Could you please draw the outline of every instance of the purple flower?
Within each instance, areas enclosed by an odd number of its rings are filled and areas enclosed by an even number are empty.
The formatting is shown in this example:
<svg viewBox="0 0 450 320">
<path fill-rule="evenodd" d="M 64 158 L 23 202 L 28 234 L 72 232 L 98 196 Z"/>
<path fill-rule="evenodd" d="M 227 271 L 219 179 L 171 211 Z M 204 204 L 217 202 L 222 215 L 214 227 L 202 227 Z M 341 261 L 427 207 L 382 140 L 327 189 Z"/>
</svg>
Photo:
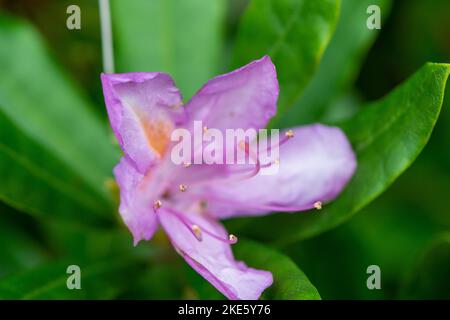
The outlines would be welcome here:
<svg viewBox="0 0 450 320">
<path fill-rule="evenodd" d="M 192 131 L 192 122 L 201 120 L 206 127 L 220 129 L 262 129 L 275 114 L 279 89 L 275 67 L 269 57 L 266 56 L 237 70 L 214 78 L 205 84 L 188 103 L 183 106 L 181 95 L 169 75 L 161 73 L 102 74 L 103 89 L 110 122 L 124 155 L 113 171 L 120 189 L 120 214 L 133 235 L 135 245 L 142 239 L 149 240 L 160 225 L 164 229 L 177 252 L 198 272 L 229 299 L 257 299 L 273 281 L 271 272 L 253 269 L 234 259 L 230 245 L 237 241 L 236 236 L 228 234 L 217 219 L 249 215 L 261 215 L 276 211 L 293 212 L 318 208 L 338 195 L 352 176 L 356 166 L 355 156 L 346 137 L 339 128 L 317 124 L 295 128 L 284 133 L 290 139 L 279 148 L 279 169 L 276 175 L 261 175 L 258 171 L 247 179 L 234 179 L 242 176 L 226 164 L 175 165 L 171 160 L 171 132 L 176 128 L 186 128 Z"/>
</svg>

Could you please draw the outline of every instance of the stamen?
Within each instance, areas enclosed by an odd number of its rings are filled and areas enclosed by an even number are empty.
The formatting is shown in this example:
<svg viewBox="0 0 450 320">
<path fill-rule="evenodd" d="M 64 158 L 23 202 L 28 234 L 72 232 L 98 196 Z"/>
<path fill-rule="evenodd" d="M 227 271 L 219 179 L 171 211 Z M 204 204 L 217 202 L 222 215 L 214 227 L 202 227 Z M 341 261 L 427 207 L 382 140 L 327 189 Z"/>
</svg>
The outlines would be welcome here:
<svg viewBox="0 0 450 320">
<path fill-rule="evenodd" d="M 203 127 L 203 132 L 206 133 L 208 132 L 209 128 L 206 126 Z"/>
<path fill-rule="evenodd" d="M 158 200 L 154 202 L 153 208 L 156 210 L 160 208 L 161 208 L 162 204 L 163 203 L 159 200 Z"/>
<path fill-rule="evenodd" d="M 244 143 L 244 147 L 242 147 L 247 155 L 249 155 L 255 162 L 255 166 L 250 171 L 249 174 L 244 175 L 235 177 L 232 177 L 232 179 L 225 179 L 224 182 L 236 182 L 246 180 L 251 178 L 255 176 L 260 172 L 261 168 L 261 164 L 258 155 L 255 155 L 250 153 L 250 149 L 248 143 L 244 141 L 242 141 L 238 144 Z M 249 171 L 249 169 L 245 169 L 242 171 L 246 172 Z M 240 170 L 236 170 L 237 173 Z"/>
<path fill-rule="evenodd" d="M 158 200 L 154 202 L 153 206 L 153 210 L 156 214 L 156 212 L 160 207 L 161 209 L 162 203 L 162 201 L 160 200 Z"/>
<path fill-rule="evenodd" d="M 181 192 L 185 192 L 187 190 L 187 186 L 183 184 L 181 184 L 179 185 L 179 189 Z"/>
<path fill-rule="evenodd" d="M 267 153 L 271 151 L 272 149 L 273 148 L 278 147 L 278 148 L 284 144 L 289 140 L 294 137 L 295 134 L 294 134 L 293 130 L 289 130 L 285 132 L 285 137 L 278 142 L 279 143 L 274 145 L 270 145 L 266 148 L 265 152 Z"/>
<path fill-rule="evenodd" d="M 166 211 L 174 215 L 183 225 L 187 227 L 198 241 L 203 241 L 203 233 L 208 235 L 222 242 L 229 244 L 235 244 L 237 241 L 237 237 L 231 233 L 228 237 L 228 239 L 222 237 L 197 224 L 194 223 L 188 218 L 184 215 L 170 208 L 167 208 Z"/>
<path fill-rule="evenodd" d="M 316 210 L 321 210 L 322 208 L 322 202 L 320 201 L 318 201 L 314 203 L 314 208 L 318 209 Z"/>
<path fill-rule="evenodd" d="M 255 163 L 254 167 L 234 170 L 231 174 L 245 173 L 241 175 L 235 175 L 217 178 L 213 180 L 205 180 L 193 183 L 193 185 L 197 186 L 199 185 L 210 184 L 216 181 L 222 183 L 237 182 L 249 179 L 257 175 L 260 171 L 262 166 L 258 157 L 250 153 L 248 146 L 247 143 L 244 150 L 246 154 L 253 158 L 256 163 Z"/>
<path fill-rule="evenodd" d="M 272 211 L 289 212 L 294 212 L 310 210 L 313 208 L 315 208 L 314 205 L 309 204 L 303 205 L 288 205 L 275 203 L 263 204 L 246 203 L 239 201 L 234 201 L 227 198 L 226 200 L 219 195 L 209 195 L 209 198 L 211 201 L 223 203 L 227 205 L 245 206 L 250 209 L 260 210 L 264 210 L 268 212 Z M 194 200 L 197 196 L 195 193 L 190 195 Z M 202 195 L 198 195 L 199 198 Z"/>
<path fill-rule="evenodd" d="M 285 132 L 285 136 L 288 138 L 292 138 L 294 137 L 294 133 L 293 130 L 289 130 Z"/>
<path fill-rule="evenodd" d="M 193 225 L 192 224 L 191 229 L 193 233 L 197 239 L 198 241 L 202 241 L 202 231 L 198 225 Z"/>
<path fill-rule="evenodd" d="M 229 241 L 233 244 L 237 243 L 238 239 L 234 234 L 229 234 Z"/>
</svg>

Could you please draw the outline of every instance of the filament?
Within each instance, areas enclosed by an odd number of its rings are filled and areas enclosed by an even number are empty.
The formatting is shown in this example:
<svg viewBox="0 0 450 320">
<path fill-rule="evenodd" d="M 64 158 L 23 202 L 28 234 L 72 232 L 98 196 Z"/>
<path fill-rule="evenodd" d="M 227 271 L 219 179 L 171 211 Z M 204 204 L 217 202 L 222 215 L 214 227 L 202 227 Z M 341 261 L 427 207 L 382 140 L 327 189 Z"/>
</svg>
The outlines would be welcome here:
<svg viewBox="0 0 450 320">
<path fill-rule="evenodd" d="M 237 241 L 237 237 L 231 233 L 228 237 L 228 239 L 220 236 L 211 231 L 204 227 L 192 221 L 187 217 L 177 211 L 170 208 L 166 208 L 166 212 L 170 213 L 180 221 L 193 235 L 198 241 L 202 241 L 203 239 L 202 235 L 203 233 L 207 234 L 215 239 L 228 244 L 235 244 Z"/>
</svg>

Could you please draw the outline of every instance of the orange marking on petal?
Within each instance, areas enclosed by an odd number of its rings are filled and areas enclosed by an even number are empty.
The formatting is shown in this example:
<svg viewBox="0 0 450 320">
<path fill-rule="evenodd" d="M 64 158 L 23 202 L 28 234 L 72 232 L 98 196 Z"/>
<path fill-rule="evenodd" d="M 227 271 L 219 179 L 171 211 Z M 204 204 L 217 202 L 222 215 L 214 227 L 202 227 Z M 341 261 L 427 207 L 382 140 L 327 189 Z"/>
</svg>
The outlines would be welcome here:
<svg viewBox="0 0 450 320">
<path fill-rule="evenodd" d="M 171 121 L 165 117 L 159 116 L 157 119 L 145 120 L 145 117 L 139 116 L 144 131 L 148 142 L 149 147 L 154 151 L 159 158 L 163 156 L 170 142 L 170 136 L 174 128 L 174 127 Z"/>
</svg>

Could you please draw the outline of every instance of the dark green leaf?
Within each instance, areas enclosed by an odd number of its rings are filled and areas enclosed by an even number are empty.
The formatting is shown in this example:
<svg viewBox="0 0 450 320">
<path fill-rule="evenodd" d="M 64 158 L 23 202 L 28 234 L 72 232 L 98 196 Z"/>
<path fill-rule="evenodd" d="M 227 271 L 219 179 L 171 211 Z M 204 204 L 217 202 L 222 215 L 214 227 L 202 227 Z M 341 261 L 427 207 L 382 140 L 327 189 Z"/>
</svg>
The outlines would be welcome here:
<svg viewBox="0 0 450 320">
<path fill-rule="evenodd" d="M 450 234 L 446 233 L 437 238 L 427 251 L 426 251 L 416 269 L 412 272 L 403 289 L 401 298 L 408 299 L 450 299 Z"/>
<path fill-rule="evenodd" d="M 283 127 L 289 127 L 305 123 L 313 122 L 323 118 L 331 102 L 346 90 L 352 83 L 357 75 L 362 60 L 378 33 L 377 30 L 371 30 L 366 27 L 366 21 L 369 15 L 365 11 L 371 5 L 377 5 L 380 7 L 383 19 L 388 17 L 391 0 L 342 0 L 341 12 L 338 25 L 334 34 L 326 50 L 321 62 L 318 70 L 306 88 L 300 99 L 293 108 L 283 115 L 275 125 L 279 125 Z"/>
<path fill-rule="evenodd" d="M 156 299 L 173 299 L 192 298 L 192 296 L 183 296 L 186 290 L 183 286 L 186 280 L 183 277 L 180 266 L 166 263 L 161 263 L 145 267 L 147 268 L 139 274 L 135 282 L 131 283 L 127 291 L 119 298 L 124 299 L 143 299 L 147 300 Z M 186 263 L 183 260 L 182 263 Z"/>
<path fill-rule="evenodd" d="M 0 299 L 110 299 L 116 297 L 126 288 L 131 275 L 136 273 L 137 264 L 131 260 L 124 258 L 116 257 L 115 259 L 87 264 L 79 264 L 81 271 L 81 290 L 74 289 L 70 291 L 67 287 L 67 280 L 70 274 L 67 274 L 67 267 L 73 264 L 78 265 L 77 261 L 73 261 L 55 262 L 0 280 Z"/>
<path fill-rule="evenodd" d="M 233 66 L 238 67 L 244 65 L 267 54 L 271 57 L 277 69 L 278 78 L 280 85 L 279 112 L 284 111 L 298 100 L 305 86 L 312 77 L 318 66 L 323 53 L 335 28 L 338 19 L 340 0 L 252 0 L 244 15 L 240 24 L 234 53 Z"/>
<path fill-rule="evenodd" d="M 77 174 L 80 180 L 78 185 L 73 184 L 73 180 L 62 179 L 73 188 L 89 186 L 97 198 L 108 200 L 110 196 L 104 185 L 105 180 L 110 176 L 113 165 L 118 155 L 112 145 L 106 129 L 92 113 L 92 108 L 86 98 L 76 88 L 75 84 L 56 66 L 36 31 L 29 24 L 1 15 L 0 20 L 0 68 L 5 76 L 0 78 L 0 110 L 3 122 L 10 121 L 12 126 L 24 136 L 33 141 L 44 151 Z M 38 159 L 25 158 L 18 160 L 18 165 L 30 167 L 47 166 Z M 50 175 L 52 180 L 61 174 L 57 171 L 48 172 L 44 175 Z M 16 157 L 17 149 L 10 146 L 9 157 Z M 2 145 L 10 145 L 12 141 L 4 141 L 9 138 L 2 136 Z M 29 189 L 29 193 L 40 192 L 36 189 Z M 27 149 L 27 145 L 17 147 Z M 25 187 L 27 182 L 22 181 Z M 55 203 L 59 200 L 54 198 Z M 15 198 L 12 203 L 16 203 Z"/>
<path fill-rule="evenodd" d="M 204 82 L 217 73 L 220 60 L 222 27 L 225 14 L 225 2 L 221 0 L 208 1 L 200 0 L 139 0 L 129 1 L 115 0 L 111 2 L 114 27 L 116 36 L 118 67 L 118 72 L 145 71 L 149 72 L 162 71 L 168 73 L 173 77 L 180 88 L 185 98 L 189 98 Z"/>
<path fill-rule="evenodd" d="M 52 243 L 52 248 L 58 255 L 68 259 L 75 259 L 78 261 L 88 261 L 94 258 L 98 259 L 109 258 L 119 255 L 128 255 L 145 260 L 162 253 L 166 248 L 162 246 L 155 240 L 149 242 L 145 241 L 141 241 L 137 246 L 133 246 L 132 235 L 123 223 L 121 229 L 111 228 L 93 228 L 89 226 L 61 221 L 44 223 L 44 232 L 48 243 Z"/>
<path fill-rule="evenodd" d="M 4 115 L 0 105 L 0 167 L 2 174 L 2 182 L 0 186 L 0 199 L 14 207 L 42 218 L 53 219 L 71 219 L 75 221 L 93 222 L 97 218 L 101 217 L 97 213 L 106 212 L 109 203 L 100 200 L 95 197 L 95 192 L 84 183 L 82 178 L 57 159 L 46 149 L 27 136 Z"/>
<path fill-rule="evenodd" d="M 1 246 L 0 255 L 0 278 L 17 271 L 35 266 L 43 262 L 47 255 L 46 251 L 42 248 L 30 232 L 16 219 L 16 213 L 10 208 L 1 203 L 0 204 L 0 242 Z"/>
</svg>

